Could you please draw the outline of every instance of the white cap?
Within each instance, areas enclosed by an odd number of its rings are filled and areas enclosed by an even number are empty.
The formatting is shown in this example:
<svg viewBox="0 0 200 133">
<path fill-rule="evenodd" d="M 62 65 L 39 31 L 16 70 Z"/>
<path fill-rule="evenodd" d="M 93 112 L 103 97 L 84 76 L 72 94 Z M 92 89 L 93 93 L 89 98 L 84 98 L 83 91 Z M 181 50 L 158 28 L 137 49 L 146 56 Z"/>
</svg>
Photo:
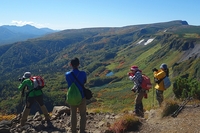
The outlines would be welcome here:
<svg viewBox="0 0 200 133">
<path fill-rule="evenodd" d="M 31 77 L 31 73 L 29 72 L 25 72 L 23 76 L 23 78 L 30 78 Z"/>
</svg>

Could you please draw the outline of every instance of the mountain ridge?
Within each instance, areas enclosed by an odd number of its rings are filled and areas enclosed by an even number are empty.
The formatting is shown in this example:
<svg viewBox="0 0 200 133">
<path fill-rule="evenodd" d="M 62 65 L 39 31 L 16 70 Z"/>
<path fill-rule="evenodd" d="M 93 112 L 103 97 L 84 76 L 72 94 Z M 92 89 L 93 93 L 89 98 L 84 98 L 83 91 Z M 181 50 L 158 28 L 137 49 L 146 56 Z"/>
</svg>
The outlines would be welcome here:
<svg viewBox="0 0 200 133">
<path fill-rule="evenodd" d="M 0 26 L 0 45 L 12 43 L 19 41 L 25 41 L 27 39 L 39 37 L 44 35 L 56 32 L 58 32 L 57 30 L 53 30 L 48 28 L 40 28 L 40 29 L 30 25 L 19 26 L 3 25 L 4 26 Z"/>
</svg>

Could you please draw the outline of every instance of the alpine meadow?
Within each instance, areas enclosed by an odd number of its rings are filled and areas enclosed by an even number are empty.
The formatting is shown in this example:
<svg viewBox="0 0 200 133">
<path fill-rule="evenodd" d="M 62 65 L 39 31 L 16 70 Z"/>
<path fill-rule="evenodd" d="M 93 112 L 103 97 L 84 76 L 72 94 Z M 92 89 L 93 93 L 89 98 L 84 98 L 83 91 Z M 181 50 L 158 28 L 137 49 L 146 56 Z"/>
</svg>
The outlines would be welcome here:
<svg viewBox="0 0 200 133">
<path fill-rule="evenodd" d="M 173 84 L 178 78 L 182 77 L 193 80 L 200 81 L 200 26 L 194 26 L 190 25 L 185 21 L 178 20 L 168 22 L 127 26 L 116 28 L 91 28 L 64 30 L 55 32 L 36 38 L 29 39 L 25 41 L 20 41 L 10 44 L 0 45 L 0 112 L 3 114 L 15 114 L 21 112 L 21 94 L 17 88 L 20 82 L 18 80 L 22 76 L 24 72 L 29 71 L 34 75 L 39 75 L 44 78 L 46 85 L 43 89 L 45 103 L 49 112 L 51 112 L 54 106 L 61 105 L 66 105 L 65 97 L 67 93 L 67 85 L 64 74 L 71 69 L 69 63 L 72 58 L 77 57 L 80 59 L 80 69 L 86 71 L 88 78 L 86 85 L 94 94 L 94 98 L 88 101 L 88 110 L 102 112 L 121 112 L 127 110 L 133 110 L 135 94 L 131 91 L 133 84 L 129 79 L 127 75 L 132 65 L 137 65 L 142 71 L 142 72 L 150 77 L 154 86 L 154 81 L 152 68 L 159 68 L 160 64 L 165 63 L 169 66 L 169 76 Z M 156 101 L 153 86 L 148 94 L 148 98 L 143 100 L 146 111 L 153 106 L 158 106 Z M 174 92 L 174 84 L 169 89 L 165 91 L 164 95 L 165 99 L 173 97 L 178 94 Z M 196 94 L 199 99 L 200 94 L 197 90 Z"/>
</svg>

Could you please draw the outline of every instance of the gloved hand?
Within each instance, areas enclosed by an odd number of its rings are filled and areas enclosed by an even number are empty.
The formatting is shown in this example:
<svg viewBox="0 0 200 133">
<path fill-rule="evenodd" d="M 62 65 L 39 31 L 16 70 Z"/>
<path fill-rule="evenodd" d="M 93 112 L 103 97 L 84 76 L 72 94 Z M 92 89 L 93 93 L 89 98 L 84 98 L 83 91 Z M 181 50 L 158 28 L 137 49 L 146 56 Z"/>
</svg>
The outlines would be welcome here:
<svg viewBox="0 0 200 133">
<path fill-rule="evenodd" d="M 138 91 L 136 89 L 132 88 L 131 91 L 133 91 L 135 93 Z"/>
<path fill-rule="evenodd" d="M 141 88 L 136 89 L 138 88 L 132 88 L 131 91 L 133 91 L 135 93 L 139 93 L 141 89 Z"/>
<path fill-rule="evenodd" d="M 153 68 L 152 71 L 155 72 L 153 71 L 158 71 L 158 69 L 157 68 Z"/>
</svg>

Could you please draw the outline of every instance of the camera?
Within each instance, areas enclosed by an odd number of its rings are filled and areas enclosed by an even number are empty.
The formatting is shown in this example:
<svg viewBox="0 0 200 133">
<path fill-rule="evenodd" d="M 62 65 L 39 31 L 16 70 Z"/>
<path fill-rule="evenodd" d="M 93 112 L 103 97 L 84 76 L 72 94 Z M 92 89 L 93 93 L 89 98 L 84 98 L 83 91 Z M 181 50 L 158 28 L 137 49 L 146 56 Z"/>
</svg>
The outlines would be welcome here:
<svg viewBox="0 0 200 133">
<path fill-rule="evenodd" d="M 19 78 L 18 81 L 23 82 L 25 78 L 21 77 L 23 78 Z"/>
<path fill-rule="evenodd" d="M 158 71 L 158 69 L 157 68 L 153 68 L 152 71 L 155 72 L 153 71 Z"/>
</svg>

